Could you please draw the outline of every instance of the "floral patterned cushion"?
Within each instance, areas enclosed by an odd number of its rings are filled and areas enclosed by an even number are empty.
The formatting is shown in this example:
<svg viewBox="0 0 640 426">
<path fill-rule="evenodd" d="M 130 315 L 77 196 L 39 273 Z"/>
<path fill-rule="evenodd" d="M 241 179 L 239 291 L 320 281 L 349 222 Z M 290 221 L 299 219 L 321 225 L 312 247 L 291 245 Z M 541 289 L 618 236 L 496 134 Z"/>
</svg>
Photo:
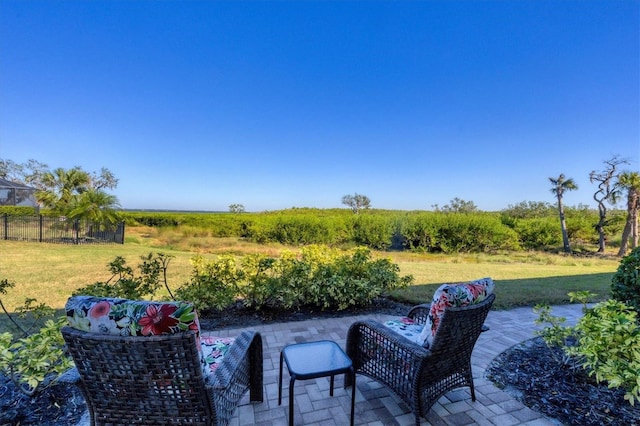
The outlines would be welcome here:
<svg viewBox="0 0 640 426">
<path fill-rule="evenodd" d="M 402 318 L 390 320 L 387 321 L 383 324 L 395 332 L 405 337 L 415 343 L 422 344 L 424 340 L 421 336 L 421 333 L 424 327 L 423 325 L 415 323 L 413 319 L 406 317 L 402 317 Z"/>
<path fill-rule="evenodd" d="M 164 302 L 138 301 L 116 298 L 108 298 L 88 296 L 76 296 L 69 298 L 65 307 L 68 321 L 71 327 L 84 331 L 96 333 L 126 336 L 142 336 L 170 334 L 192 330 L 199 334 L 200 328 L 195 308 L 192 304 L 184 302 Z"/>
<path fill-rule="evenodd" d="M 486 299 L 494 291 L 494 283 L 490 277 L 480 279 L 468 282 L 444 284 L 438 288 L 434 294 L 426 324 L 420 336 L 420 341 L 422 341 L 424 346 L 428 348 L 431 344 L 438 328 L 440 320 L 446 308 L 451 307 L 461 307 L 479 303 Z"/>
<path fill-rule="evenodd" d="M 192 330 L 196 332 L 198 348 L 201 356 L 201 366 L 206 380 L 212 379 L 211 373 L 218 367 L 235 339 L 231 338 L 201 337 L 197 314 L 194 306 L 190 303 L 177 301 L 173 302 L 157 302 L 87 296 L 75 296 L 68 299 L 65 309 L 69 325 L 74 328 L 84 331 L 95 333 L 128 336 L 145 336 L 177 333 Z"/>
<path fill-rule="evenodd" d="M 200 341 L 202 352 L 202 356 L 204 363 L 203 371 L 207 375 L 214 372 L 218 368 L 224 357 L 235 340 L 235 338 L 227 338 L 208 336 L 203 336 Z"/>
</svg>

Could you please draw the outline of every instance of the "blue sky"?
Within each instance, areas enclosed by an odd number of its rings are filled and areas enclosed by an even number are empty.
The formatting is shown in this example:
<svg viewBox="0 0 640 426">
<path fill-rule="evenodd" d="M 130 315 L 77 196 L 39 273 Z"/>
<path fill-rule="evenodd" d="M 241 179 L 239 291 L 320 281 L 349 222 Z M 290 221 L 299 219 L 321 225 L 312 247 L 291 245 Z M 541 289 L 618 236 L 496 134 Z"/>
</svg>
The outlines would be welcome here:
<svg viewBox="0 0 640 426">
<path fill-rule="evenodd" d="M 124 209 L 228 210 L 229 204 L 242 203 L 248 212 L 298 207 L 340 208 L 343 194 L 367 194 L 374 208 L 413 210 L 443 206 L 455 197 L 474 202 L 481 210 L 499 210 L 522 201 L 554 201 L 548 178 L 564 173 L 581 187 L 565 196 L 565 203 L 595 205 L 588 172 L 604 168 L 603 161 L 617 154 L 631 160 L 630 171 L 640 169 L 640 0 L 596 1 L 585 0 L 417 1 L 62 1 L 0 0 L 0 158 L 21 162 L 33 158 L 54 168 L 79 166 L 90 172 L 107 166 L 121 181 L 114 193 Z"/>
</svg>

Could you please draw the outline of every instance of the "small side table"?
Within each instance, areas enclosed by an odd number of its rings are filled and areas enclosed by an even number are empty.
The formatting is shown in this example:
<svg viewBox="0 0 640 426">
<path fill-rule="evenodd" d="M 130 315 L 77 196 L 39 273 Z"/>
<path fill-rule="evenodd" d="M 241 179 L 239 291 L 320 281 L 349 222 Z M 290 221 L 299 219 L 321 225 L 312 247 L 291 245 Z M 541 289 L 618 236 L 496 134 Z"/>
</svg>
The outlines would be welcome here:
<svg viewBox="0 0 640 426">
<path fill-rule="evenodd" d="M 356 383 L 356 374 L 351 360 L 344 352 L 336 342 L 327 340 L 313 342 L 293 344 L 285 346 L 280 353 L 279 376 L 279 393 L 278 404 L 281 405 L 283 372 L 283 358 L 286 363 L 290 375 L 289 396 L 289 425 L 293 426 L 294 406 L 294 384 L 296 379 L 304 380 L 330 376 L 330 396 L 333 396 L 334 382 L 334 376 L 338 374 L 350 374 L 352 378 L 351 419 L 351 426 L 354 424 L 354 407 Z"/>
</svg>

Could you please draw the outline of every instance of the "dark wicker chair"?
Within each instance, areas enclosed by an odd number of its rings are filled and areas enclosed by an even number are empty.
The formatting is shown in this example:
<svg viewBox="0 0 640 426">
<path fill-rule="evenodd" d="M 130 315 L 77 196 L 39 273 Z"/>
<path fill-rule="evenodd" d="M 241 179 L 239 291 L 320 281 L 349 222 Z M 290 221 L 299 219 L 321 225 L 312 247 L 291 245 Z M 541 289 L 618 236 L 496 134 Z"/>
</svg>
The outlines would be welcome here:
<svg viewBox="0 0 640 426">
<path fill-rule="evenodd" d="M 243 332 L 238 336 L 214 374 L 212 381 L 205 381 L 194 331 L 156 336 L 128 336 L 104 335 L 82 331 L 69 327 L 63 327 L 62 334 L 77 368 L 65 374 L 64 380 L 78 383 L 86 399 L 92 425 L 160 425 L 169 424 L 210 425 L 227 424 L 242 396 L 249 390 L 251 401 L 263 401 L 262 342 L 260 334 L 255 332 Z"/>
<path fill-rule="evenodd" d="M 348 356 L 352 359 L 356 372 L 370 377 L 386 385 L 408 404 L 415 416 L 416 425 L 420 425 L 420 416 L 425 417 L 432 406 L 442 395 L 455 388 L 469 386 L 472 398 L 475 402 L 475 393 L 471 368 L 471 353 L 478 338 L 483 329 L 483 324 L 496 296 L 492 294 L 480 303 L 463 307 L 449 308 L 445 310 L 431 346 L 427 349 L 413 342 L 382 324 L 371 320 L 354 322 L 349 329 L 346 347 Z M 418 323 L 425 324 L 430 305 L 420 305 L 411 309 L 408 316 Z"/>
</svg>

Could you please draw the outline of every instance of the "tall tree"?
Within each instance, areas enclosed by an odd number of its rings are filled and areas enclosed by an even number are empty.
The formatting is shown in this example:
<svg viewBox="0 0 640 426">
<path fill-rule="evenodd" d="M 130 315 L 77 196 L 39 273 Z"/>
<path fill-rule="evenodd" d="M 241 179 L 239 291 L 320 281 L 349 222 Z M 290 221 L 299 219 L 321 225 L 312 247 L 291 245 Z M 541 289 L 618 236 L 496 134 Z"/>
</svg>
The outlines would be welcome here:
<svg viewBox="0 0 640 426">
<path fill-rule="evenodd" d="M 82 193 L 90 188 L 91 178 L 89 174 L 78 167 L 67 170 L 62 168 L 58 168 L 52 171 L 43 173 L 41 181 L 41 188 L 35 194 L 36 198 L 44 207 L 49 208 L 59 214 L 66 215 L 70 209 L 74 196 Z"/>
<path fill-rule="evenodd" d="M 624 256 L 627 250 L 628 242 L 631 236 L 632 244 L 632 248 L 638 247 L 638 211 L 640 208 L 640 172 L 624 172 L 619 175 L 618 180 L 619 185 L 627 191 L 627 218 L 623 231 L 621 243 L 618 256 Z"/>
<path fill-rule="evenodd" d="M 552 185 L 551 192 L 556 196 L 563 240 L 563 248 L 566 253 L 570 253 L 571 251 L 566 224 L 563 202 L 563 196 L 565 192 L 578 189 L 577 185 L 572 178 L 567 179 L 564 174 L 560 174 L 558 178 L 548 177 Z"/>
<path fill-rule="evenodd" d="M 598 205 L 599 216 L 599 220 L 596 225 L 596 229 L 599 235 L 599 245 L 598 252 L 603 253 L 605 250 L 606 241 L 604 227 L 606 223 L 607 210 L 605 202 L 615 205 L 620 195 L 620 186 L 617 180 L 617 167 L 621 164 L 628 164 L 628 162 L 614 155 L 611 159 L 604 161 L 606 168 L 602 171 L 592 171 L 589 176 L 591 183 L 597 182 L 598 190 L 594 193 L 593 198 Z"/>
<path fill-rule="evenodd" d="M 370 209 L 370 200 L 367 196 L 356 193 L 353 195 L 346 195 L 342 197 L 342 203 L 350 207 L 354 213 L 358 214 L 360 210 L 365 209 Z"/>
<path fill-rule="evenodd" d="M 48 166 L 45 164 L 33 159 L 29 159 L 26 163 L 19 164 L 9 159 L 0 159 L 0 177 L 11 181 L 25 184 L 37 187 L 42 175 L 48 170 Z"/>
<path fill-rule="evenodd" d="M 471 213 L 479 211 L 477 207 L 473 201 L 467 201 L 456 197 L 450 201 L 450 203 L 442 207 L 441 211 L 445 212 L 464 213 Z"/>
<path fill-rule="evenodd" d="M 120 208 L 119 202 L 115 196 L 107 193 L 100 189 L 94 189 L 92 188 L 74 196 L 69 206 L 67 216 L 71 219 L 87 219 L 93 222 L 103 224 L 107 223 L 114 224 L 120 220 L 116 210 Z"/>
</svg>

